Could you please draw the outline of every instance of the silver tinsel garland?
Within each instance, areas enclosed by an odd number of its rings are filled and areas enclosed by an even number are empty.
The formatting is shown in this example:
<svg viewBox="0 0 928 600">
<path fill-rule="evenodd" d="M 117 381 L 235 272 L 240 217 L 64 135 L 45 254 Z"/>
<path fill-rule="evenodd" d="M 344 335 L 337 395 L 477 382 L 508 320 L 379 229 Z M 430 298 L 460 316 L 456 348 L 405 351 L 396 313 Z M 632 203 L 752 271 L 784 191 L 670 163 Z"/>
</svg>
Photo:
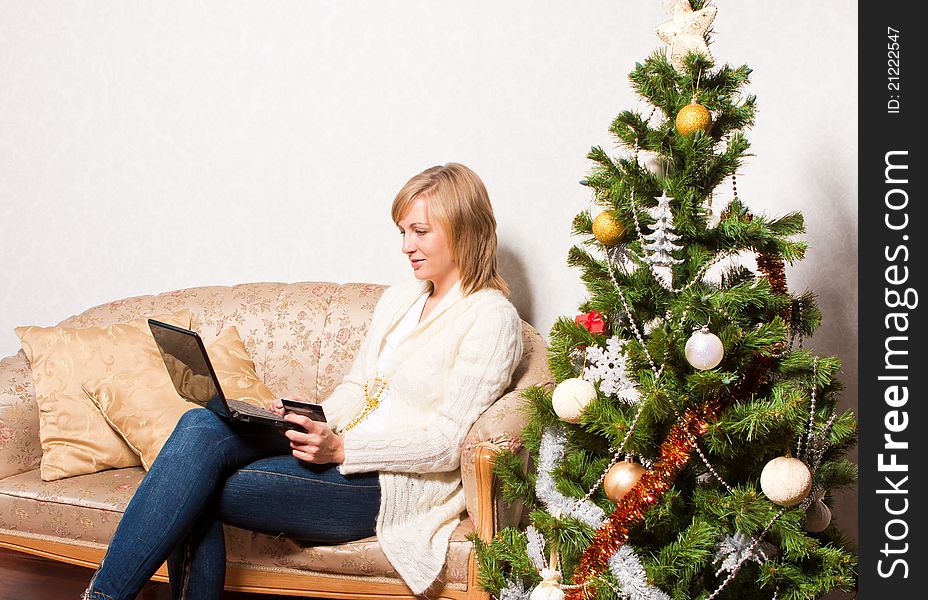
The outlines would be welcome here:
<svg viewBox="0 0 928 600">
<path fill-rule="evenodd" d="M 559 427 L 548 427 L 543 431 L 539 454 L 538 474 L 536 482 L 536 493 L 538 497 L 545 505 L 549 513 L 555 515 L 566 514 L 572 516 L 594 528 L 598 528 L 605 520 L 605 512 L 591 501 L 566 496 L 557 490 L 553 472 L 564 456 L 567 442 L 565 431 Z"/>
<path fill-rule="evenodd" d="M 618 551 L 608 560 L 609 569 L 619 582 L 620 592 L 632 600 L 671 600 L 671 597 L 656 587 L 649 585 L 646 573 L 640 560 L 635 553 L 633 548 L 627 544 L 620 547 Z"/>
<path fill-rule="evenodd" d="M 541 533 L 536 530 L 533 526 L 529 525 L 526 529 L 527 542 L 526 549 L 528 557 L 535 568 L 541 570 L 547 566 L 547 562 L 545 558 L 545 540 Z"/>
</svg>

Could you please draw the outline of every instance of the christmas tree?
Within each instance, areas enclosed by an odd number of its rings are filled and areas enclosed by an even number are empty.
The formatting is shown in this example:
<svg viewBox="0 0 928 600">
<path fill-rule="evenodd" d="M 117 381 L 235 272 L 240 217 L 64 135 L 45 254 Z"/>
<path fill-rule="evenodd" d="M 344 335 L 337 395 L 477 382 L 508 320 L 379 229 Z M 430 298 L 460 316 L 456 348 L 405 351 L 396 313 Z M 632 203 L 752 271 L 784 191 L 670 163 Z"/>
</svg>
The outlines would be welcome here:
<svg viewBox="0 0 928 600">
<path fill-rule="evenodd" d="M 743 94 L 751 72 L 748 67 L 716 66 L 708 48 L 716 8 L 701 0 L 676 0 L 670 21 L 659 26 L 656 34 L 669 45 L 635 66 L 629 80 L 648 108 L 620 113 L 609 128 L 624 152 L 616 158 L 597 146 L 588 153 L 594 165 L 585 182 L 600 210 L 580 212 L 572 227 L 583 243 L 570 249 L 568 264 L 581 270 L 588 295 L 577 316 L 558 318 L 550 334 L 549 364 L 558 386 L 526 392 L 527 425 L 522 436 L 533 460 L 527 474 L 521 456 L 503 451 L 494 466 L 508 500 L 525 502 L 529 510 L 527 527 L 502 529 L 489 543 L 475 539 L 484 588 L 501 600 L 610 598 L 799 599 L 855 588 L 857 556 L 831 520 L 831 492 L 856 481 L 856 467 L 841 457 L 855 443 L 856 421 L 851 412 L 837 413 L 840 361 L 812 354 L 801 342 L 819 326 L 821 317 L 812 292 L 790 293 L 783 268 L 804 256 L 803 217 L 797 212 L 774 218 L 752 213 L 739 197 L 733 180 L 750 146 L 744 132 L 754 123 L 755 97 Z M 730 196 L 723 211 L 712 198 Z"/>
</svg>

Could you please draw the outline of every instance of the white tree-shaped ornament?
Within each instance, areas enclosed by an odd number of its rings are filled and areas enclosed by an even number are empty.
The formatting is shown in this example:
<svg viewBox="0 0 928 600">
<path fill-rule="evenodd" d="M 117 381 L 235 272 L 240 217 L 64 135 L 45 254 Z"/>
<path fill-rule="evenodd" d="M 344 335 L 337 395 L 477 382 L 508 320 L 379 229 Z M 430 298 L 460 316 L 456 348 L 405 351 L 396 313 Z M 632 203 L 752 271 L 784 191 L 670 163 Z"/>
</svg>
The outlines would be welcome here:
<svg viewBox="0 0 928 600">
<path fill-rule="evenodd" d="M 650 243 L 643 246 L 646 255 L 644 259 L 650 266 L 658 282 L 667 289 L 672 289 L 672 265 L 682 263 L 681 259 L 674 258 L 670 252 L 681 250 L 682 246 L 672 243 L 681 237 L 674 233 L 673 218 L 669 202 L 674 198 L 667 196 L 665 191 L 657 200 L 659 204 L 650 212 L 656 220 L 653 225 L 647 225 L 652 232 L 642 237 Z"/>
</svg>

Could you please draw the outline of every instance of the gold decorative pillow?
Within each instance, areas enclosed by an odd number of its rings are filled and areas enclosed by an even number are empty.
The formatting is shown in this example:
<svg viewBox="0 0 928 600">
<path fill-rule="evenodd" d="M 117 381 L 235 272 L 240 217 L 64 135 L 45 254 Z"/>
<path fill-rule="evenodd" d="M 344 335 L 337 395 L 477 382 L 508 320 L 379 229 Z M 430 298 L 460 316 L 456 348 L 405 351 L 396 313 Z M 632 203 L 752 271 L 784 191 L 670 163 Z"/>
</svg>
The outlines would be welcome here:
<svg viewBox="0 0 928 600">
<path fill-rule="evenodd" d="M 102 379 L 83 383 L 87 393 L 109 423 L 140 457 L 144 468 L 148 471 L 182 414 L 197 406 L 182 399 L 177 392 L 159 355 L 157 372 L 142 369 L 114 374 Z M 226 398 L 240 400 L 267 407 L 274 399 L 274 395 L 258 377 L 253 364 L 235 327 L 230 325 L 206 349 Z"/>
<path fill-rule="evenodd" d="M 235 326 L 227 326 L 214 341 L 207 345 L 207 352 L 224 394 L 228 398 L 242 401 L 267 408 L 272 404 L 276 397 L 256 373 L 255 366 Z"/>
<path fill-rule="evenodd" d="M 138 457 L 112 429 L 81 388 L 81 384 L 88 379 L 98 379 L 122 372 L 143 369 L 164 370 L 160 356 L 147 324 L 147 317 L 126 323 L 81 329 L 58 327 L 19 327 L 15 330 L 31 367 L 37 401 L 40 411 L 39 434 L 43 452 L 40 468 L 41 479 L 47 481 L 104 470 L 139 465 Z M 184 310 L 176 315 L 161 315 L 154 318 L 182 327 L 190 327 L 190 311 Z"/>
</svg>

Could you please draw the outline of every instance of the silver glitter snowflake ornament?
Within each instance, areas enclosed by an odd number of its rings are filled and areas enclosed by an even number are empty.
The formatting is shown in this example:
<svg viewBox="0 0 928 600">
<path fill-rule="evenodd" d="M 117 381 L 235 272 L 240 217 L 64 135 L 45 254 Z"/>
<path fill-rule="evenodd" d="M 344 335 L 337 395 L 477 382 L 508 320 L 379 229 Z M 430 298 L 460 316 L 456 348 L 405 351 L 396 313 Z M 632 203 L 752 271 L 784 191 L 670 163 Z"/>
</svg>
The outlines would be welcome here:
<svg viewBox="0 0 928 600">
<path fill-rule="evenodd" d="M 718 575 L 724 572 L 731 572 L 739 569 L 744 562 L 751 560 L 759 564 L 768 560 L 769 556 L 776 552 L 776 547 L 772 545 L 747 536 L 739 531 L 733 535 L 725 535 L 720 545 L 714 562 L 721 563 L 716 574 Z"/>
<path fill-rule="evenodd" d="M 624 348 L 628 341 L 614 336 L 607 340 L 605 349 L 599 346 L 591 346 L 586 348 L 587 365 L 583 375 L 584 379 L 593 383 L 599 382 L 601 391 L 606 395 L 613 396 L 629 404 L 636 404 L 640 399 L 640 395 L 634 383 L 630 378 L 627 368 L 627 357 L 624 352 Z"/>
</svg>

